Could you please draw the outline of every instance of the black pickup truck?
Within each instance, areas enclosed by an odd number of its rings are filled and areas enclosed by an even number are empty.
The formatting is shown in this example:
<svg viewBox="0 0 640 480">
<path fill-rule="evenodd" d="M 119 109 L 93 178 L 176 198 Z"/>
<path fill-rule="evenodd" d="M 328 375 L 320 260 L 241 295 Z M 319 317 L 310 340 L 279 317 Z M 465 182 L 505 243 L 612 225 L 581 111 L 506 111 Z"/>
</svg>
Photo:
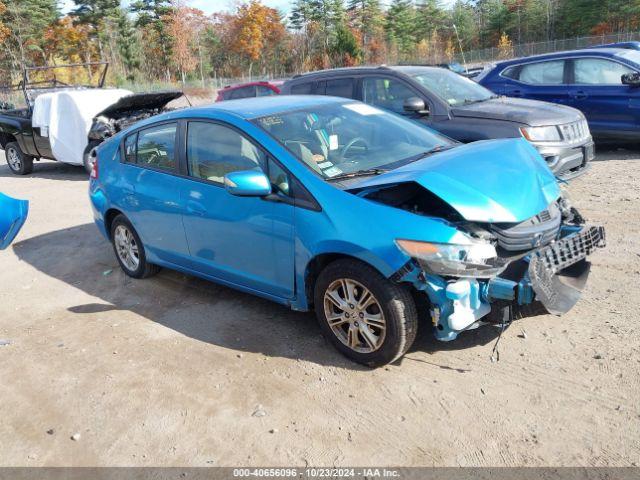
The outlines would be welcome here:
<svg viewBox="0 0 640 480">
<path fill-rule="evenodd" d="M 32 173 L 34 160 L 46 159 L 66 161 L 55 157 L 47 128 L 33 126 L 33 118 L 35 99 L 43 93 L 92 89 L 103 89 L 108 65 L 105 61 L 81 64 L 61 65 L 49 67 L 30 67 L 23 70 L 22 81 L 9 89 L 22 91 L 26 106 L 22 108 L 15 108 L 7 104 L 0 105 L 0 146 L 5 152 L 7 163 L 11 171 L 19 176 Z M 105 109 L 95 114 L 92 124 L 86 133 L 86 144 L 77 155 L 82 158 L 82 163 L 89 172 L 91 166 L 91 151 L 104 140 L 135 122 L 157 114 L 166 109 L 167 104 L 183 95 L 179 90 L 125 95 Z M 73 77 L 72 72 L 79 68 L 93 72 L 92 78 L 97 79 L 91 84 L 69 84 L 58 79 Z M 77 124 L 68 119 L 62 118 L 56 120 L 61 125 L 72 125 L 77 128 Z M 61 69 L 67 69 L 66 74 L 60 74 Z"/>
</svg>

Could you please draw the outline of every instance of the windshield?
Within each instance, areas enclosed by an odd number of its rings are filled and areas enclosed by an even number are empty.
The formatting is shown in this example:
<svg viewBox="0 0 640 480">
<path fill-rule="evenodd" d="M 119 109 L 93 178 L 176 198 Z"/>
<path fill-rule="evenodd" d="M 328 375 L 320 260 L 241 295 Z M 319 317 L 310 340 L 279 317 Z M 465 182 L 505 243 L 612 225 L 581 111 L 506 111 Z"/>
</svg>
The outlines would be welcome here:
<svg viewBox="0 0 640 480">
<path fill-rule="evenodd" d="M 479 102 L 494 97 L 493 93 L 475 82 L 458 74 L 445 70 L 435 70 L 425 70 L 414 75 L 415 79 L 450 105 L 460 105 Z"/>
<path fill-rule="evenodd" d="M 327 179 L 357 172 L 376 170 L 373 174 L 409 163 L 432 151 L 453 146 L 454 142 L 415 122 L 362 103 L 336 103 L 316 106 L 300 111 L 290 111 L 255 119 L 255 123 L 288 149 L 302 162 Z"/>
<path fill-rule="evenodd" d="M 630 61 L 639 66 L 640 66 L 640 50 L 627 50 L 623 52 L 621 52 L 616 54 L 617 57 L 621 57 L 626 59 Z"/>
</svg>

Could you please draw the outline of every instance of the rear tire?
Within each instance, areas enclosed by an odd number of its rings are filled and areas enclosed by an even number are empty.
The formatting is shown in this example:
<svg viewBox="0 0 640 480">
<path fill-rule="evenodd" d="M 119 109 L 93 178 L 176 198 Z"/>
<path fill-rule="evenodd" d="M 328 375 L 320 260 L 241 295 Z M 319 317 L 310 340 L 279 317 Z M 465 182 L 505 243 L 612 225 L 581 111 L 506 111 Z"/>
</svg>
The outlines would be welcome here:
<svg viewBox="0 0 640 480">
<path fill-rule="evenodd" d="M 415 340 L 418 326 L 418 317 L 415 303 L 408 287 L 391 282 L 369 265 L 353 259 L 342 259 L 331 263 L 319 274 L 314 290 L 314 301 L 316 315 L 324 335 L 343 354 L 356 362 L 372 367 L 380 367 L 396 360 L 406 353 Z"/>
<path fill-rule="evenodd" d="M 12 173 L 19 175 L 25 175 L 30 174 L 33 170 L 33 164 L 34 158 L 23 153 L 20 148 L 19 144 L 16 142 L 10 142 L 5 145 L 5 154 L 7 163 Z"/>
<path fill-rule="evenodd" d="M 116 257 L 123 271 L 130 277 L 140 279 L 149 277 L 156 274 L 161 268 L 147 262 L 146 257 L 145 250 L 140 238 L 132 225 L 124 215 L 121 214 L 116 216 L 111 225 L 111 239 Z"/>
</svg>

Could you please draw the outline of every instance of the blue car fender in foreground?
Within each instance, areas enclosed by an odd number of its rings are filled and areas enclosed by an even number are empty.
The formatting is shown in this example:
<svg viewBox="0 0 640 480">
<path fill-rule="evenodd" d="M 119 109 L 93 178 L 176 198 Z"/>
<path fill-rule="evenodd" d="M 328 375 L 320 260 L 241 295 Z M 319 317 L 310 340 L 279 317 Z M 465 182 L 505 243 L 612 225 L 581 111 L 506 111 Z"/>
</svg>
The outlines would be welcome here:
<svg viewBox="0 0 640 480">
<path fill-rule="evenodd" d="M 0 192 L 0 250 L 6 249 L 14 239 L 24 224 L 27 218 L 29 202 L 26 200 L 15 199 Z"/>
</svg>

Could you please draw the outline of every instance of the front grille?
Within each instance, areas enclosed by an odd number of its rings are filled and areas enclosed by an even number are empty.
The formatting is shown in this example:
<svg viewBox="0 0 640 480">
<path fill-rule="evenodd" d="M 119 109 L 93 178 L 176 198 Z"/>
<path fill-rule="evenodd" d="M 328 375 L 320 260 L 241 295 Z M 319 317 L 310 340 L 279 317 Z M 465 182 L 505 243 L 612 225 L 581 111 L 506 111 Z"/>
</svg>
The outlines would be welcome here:
<svg viewBox="0 0 640 480">
<path fill-rule="evenodd" d="M 541 212 L 537 215 L 523 222 L 516 224 L 492 224 L 490 228 L 492 232 L 496 237 L 498 242 L 498 246 L 507 251 L 522 251 L 546 245 L 557 238 L 561 221 L 561 213 L 557 204 L 553 203 L 546 209 Z"/>
<path fill-rule="evenodd" d="M 558 126 L 564 140 L 570 142 L 575 142 L 587 139 L 590 135 L 589 127 L 586 120 L 580 120 L 578 121 Z"/>
<path fill-rule="evenodd" d="M 603 227 L 599 226 L 588 226 L 578 233 L 564 238 L 533 253 L 539 263 L 540 261 L 548 271 L 553 274 L 570 266 L 589 255 L 597 248 L 602 248 L 606 245 L 605 232 Z"/>
</svg>

